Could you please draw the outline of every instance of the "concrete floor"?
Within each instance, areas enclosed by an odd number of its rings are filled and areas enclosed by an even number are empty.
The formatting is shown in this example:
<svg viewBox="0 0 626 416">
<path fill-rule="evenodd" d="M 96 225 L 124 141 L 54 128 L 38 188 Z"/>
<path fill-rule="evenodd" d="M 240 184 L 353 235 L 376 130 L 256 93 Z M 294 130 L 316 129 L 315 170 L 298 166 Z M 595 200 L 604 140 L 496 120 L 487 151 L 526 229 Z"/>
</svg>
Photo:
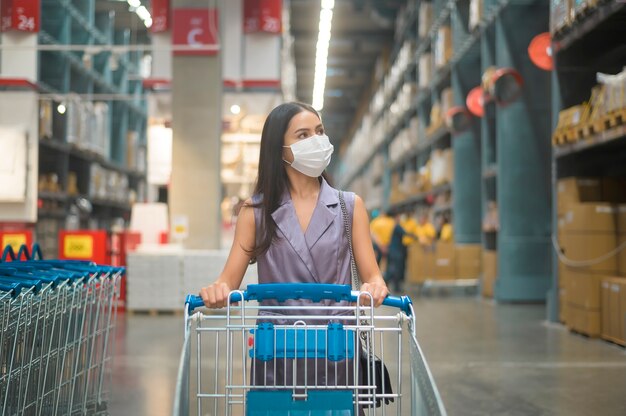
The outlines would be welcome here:
<svg viewBox="0 0 626 416">
<path fill-rule="evenodd" d="M 571 334 L 560 325 L 545 324 L 545 307 L 541 305 L 498 305 L 478 299 L 453 297 L 444 298 L 434 296 L 425 298 L 414 297 L 419 341 L 438 385 L 449 415 L 626 415 L 626 351 L 617 346 Z M 176 376 L 182 342 L 183 316 L 122 316 L 117 333 L 117 349 L 113 369 L 109 406 L 111 415 L 171 415 Z M 403 350 L 403 359 L 408 363 L 408 350 Z"/>
</svg>

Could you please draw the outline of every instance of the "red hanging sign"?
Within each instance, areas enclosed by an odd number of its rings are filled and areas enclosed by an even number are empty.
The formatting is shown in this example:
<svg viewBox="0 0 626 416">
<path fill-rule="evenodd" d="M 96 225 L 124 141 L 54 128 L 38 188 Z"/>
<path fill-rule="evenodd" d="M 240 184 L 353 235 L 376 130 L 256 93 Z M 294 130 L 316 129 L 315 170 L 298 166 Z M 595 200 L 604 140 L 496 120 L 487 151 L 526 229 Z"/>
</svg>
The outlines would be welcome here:
<svg viewBox="0 0 626 416">
<path fill-rule="evenodd" d="M 244 33 L 256 33 L 260 32 L 276 34 L 280 34 L 282 30 L 282 0 L 244 0 Z"/>
<path fill-rule="evenodd" d="M 188 55 L 197 56 L 216 55 L 219 49 L 218 40 L 218 14 L 216 9 L 185 8 L 185 9 L 173 9 L 173 42 L 175 49 L 173 54 L 177 56 Z"/>
<path fill-rule="evenodd" d="M 151 32 L 154 33 L 167 32 L 170 28 L 170 0 L 151 0 L 152 10 L 152 17 L 153 23 L 151 27 Z"/>
<path fill-rule="evenodd" d="M 38 32 L 40 27 L 40 0 L 0 0 L 0 31 L 4 31 L 13 30 L 27 32 Z"/>
</svg>

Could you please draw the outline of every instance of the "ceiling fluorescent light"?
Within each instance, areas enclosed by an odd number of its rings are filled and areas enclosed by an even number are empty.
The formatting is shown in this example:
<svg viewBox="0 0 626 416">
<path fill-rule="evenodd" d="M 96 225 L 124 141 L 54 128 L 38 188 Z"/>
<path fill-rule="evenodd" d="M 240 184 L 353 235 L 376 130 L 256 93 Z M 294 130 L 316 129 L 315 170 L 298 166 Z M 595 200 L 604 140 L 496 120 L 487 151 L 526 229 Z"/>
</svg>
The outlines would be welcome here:
<svg viewBox="0 0 626 416">
<path fill-rule="evenodd" d="M 318 39 L 316 46 L 316 54 L 314 80 L 312 106 L 318 111 L 322 109 L 324 104 L 324 95 L 327 67 L 327 63 L 329 44 L 331 38 L 331 34 L 334 0 L 321 0 L 321 6 Z"/>
</svg>

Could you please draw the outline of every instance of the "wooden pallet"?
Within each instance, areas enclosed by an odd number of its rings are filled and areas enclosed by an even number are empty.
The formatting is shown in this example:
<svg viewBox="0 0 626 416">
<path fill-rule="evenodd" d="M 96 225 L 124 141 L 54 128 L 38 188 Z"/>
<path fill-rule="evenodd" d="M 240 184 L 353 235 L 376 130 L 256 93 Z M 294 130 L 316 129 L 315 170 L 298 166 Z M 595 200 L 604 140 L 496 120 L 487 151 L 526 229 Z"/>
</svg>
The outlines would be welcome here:
<svg viewBox="0 0 626 416">
<path fill-rule="evenodd" d="M 626 124 L 626 108 L 621 110 L 617 110 L 600 117 L 593 122 L 593 126 L 596 133 L 600 133 L 622 125 Z"/>
<path fill-rule="evenodd" d="M 578 329 L 575 329 L 569 326 L 568 327 L 569 331 L 574 334 L 580 335 L 584 337 L 589 339 L 598 338 L 599 336 L 600 335 L 594 334 L 590 334 Z"/>
<path fill-rule="evenodd" d="M 577 127 L 578 133 L 582 140 L 583 139 L 588 139 L 597 134 L 597 131 L 596 131 L 593 123 L 587 122 Z"/>
<path fill-rule="evenodd" d="M 606 335 L 602 334 L 601 337 L 604 340 L 620 346 L 622 347 L 626 347 L 626 340 L 622 340 Z"/>
<path fill-rule="evenodd" d="M 583 138 L 582 130 L 577 127 L 571 127 L 554 132 L 552 141 L 553 145 L 558 146 L 577 142 Z"/>
</svg>

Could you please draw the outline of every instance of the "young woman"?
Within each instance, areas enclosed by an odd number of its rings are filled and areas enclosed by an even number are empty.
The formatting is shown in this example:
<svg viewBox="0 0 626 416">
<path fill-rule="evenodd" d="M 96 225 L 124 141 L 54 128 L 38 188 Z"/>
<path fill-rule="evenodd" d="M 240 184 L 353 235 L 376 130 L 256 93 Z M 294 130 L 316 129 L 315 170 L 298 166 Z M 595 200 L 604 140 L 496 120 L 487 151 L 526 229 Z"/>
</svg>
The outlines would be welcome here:
<svg viewBox="0 0 626 416">
<path fill-rule="evenodd" d="M 333 151 L 319 115 L 311 106 L 300 103 L 287 103 L 277 106 L 269 115 L 262 130 L 258 177 L 254 194 L 243 206 L 238 217 L 233 245 L 223 271 L 215 282 L 200 290 L 200 295 L 208 308 L 220 308 L 225 306 L 230 291 L 239 288 L 248 264 L 254 261 L 258 263 L 258 283 L 316 283 L 351 284 L 350 255 L 338 191 L 329 185 L 323 172 L 328 165 Z M 370 236 L 368 216 L 362 200 L 356 194 L 345 192 L 344 199 L 352 225 L 353 252 L 362 283 L 361 290 L 371 293 L 375 306 L 379 306 L 387 295 L 388 290 L 377 265 Z M 309 378 L 308 384 L 345 386 L 353 383 L 349 373 L 326 367 L 327 363 L 308 360 L 307 367 Z M 252 384 L 257 386 L 288 385 L 292 383 L 292 363 L 279 359 L 272 374 L 254 370 L 265 367 L 255 361 L 251 370 Z M 287 316 L 262 310 L 258 313 L 277 325 L 293 325 Z M 311 303 L 305 300 L 289 300 L 281 305 L 299 306 Z M 297 315 L 315 313 L 306 309 L 290 310 Z M 304 371 L 298 371 L 298 386 L 302 384 Z M 278 302 L 264 301 L 262 305 L 277 306 Z M 340 370 L 349 367 L 340 364 Z"/>
<path fill-rule="evenodd" d="M 333 147 L 325 133 L 319 114 L 311 106 L 301 103 L 286 103 L 278 106 L 269 115 L 262 130 L 258 178 L 253 197 L 245 202 L 238 217 L 233 244 L 223 271 L 215 282 L 201 289 L 200 294 L 208 308 L 220 308 L 225 306 L 229 292 L 239 288 L 248 264 L 252 261 L 258 261 L 258 283 L 293 283 L 297 282 L 351 284 L 349 249 L 337 190 L 328 185 L 323 172 L 330 162 Z M 363 201 L 353 193 L 344 192 L 349 215 L 352 219 L 353 252 L 362 283 L 361 290 L 370 292 L 376 307 L 380 305 L 389 292 L 376 262 L 370 235 L 368 217 Z"/>
</svg>

